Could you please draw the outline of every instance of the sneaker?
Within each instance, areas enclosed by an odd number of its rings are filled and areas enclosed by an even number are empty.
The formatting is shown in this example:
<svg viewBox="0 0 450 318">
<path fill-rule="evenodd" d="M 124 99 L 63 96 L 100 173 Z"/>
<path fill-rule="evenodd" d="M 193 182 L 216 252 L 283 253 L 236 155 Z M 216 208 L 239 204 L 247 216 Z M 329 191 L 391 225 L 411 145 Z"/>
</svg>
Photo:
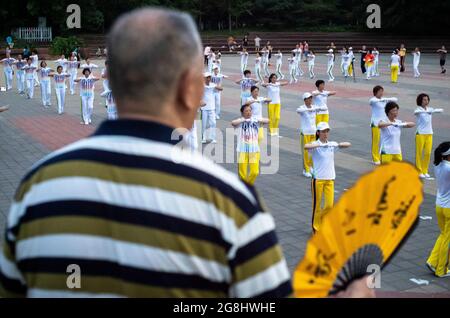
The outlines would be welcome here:
<svg viewBox="0 0 450 318">
<path fill-rule="evenodd" d="M 423 174 L 420 174 L 419 177 L 420 179 L 424 179 L 427 177 Z"/>
<path fill-rule="evenodd" d="M 430 178 L 431 176 L 427 173 L 425 174 L 424 174 L 426 178 Z"/>
<path fill-rule="evenodd" d="M 435 267 L 430 264 L 431 263 L 426 262 L 426 265 L 429 270 L 434 273 L 435 273 L 436 270 Z"/>
<path fill-rule="evenodd" d="M 379 165 L 382 163 L 378 161 L 377 162 L 373 162 L 374 165 Z"/>
<path fill-rule="evenodd" d="M 308 178 L 312 178 L 312 174 L 309 172 L 303 171 L 303 176 L 307 177 Z"/>
<path fill-rule="evenodd" d="M 437 277 L 442 278 L 446 277 L 450 277 L 450 270 L 448 270 L 447 273 L 440 276 L 436 275 Z"/>
<path fill-rule="evenodd" d="M 216 140 L 212 140 L 211 142 L 212 144 L 216 144 L 218 142 Z"/>
<path fill-rule="evenodd" d="M 206 140 L 204 138 L 202 141 L 202 144 L 206 144 Z"/>
</svg>

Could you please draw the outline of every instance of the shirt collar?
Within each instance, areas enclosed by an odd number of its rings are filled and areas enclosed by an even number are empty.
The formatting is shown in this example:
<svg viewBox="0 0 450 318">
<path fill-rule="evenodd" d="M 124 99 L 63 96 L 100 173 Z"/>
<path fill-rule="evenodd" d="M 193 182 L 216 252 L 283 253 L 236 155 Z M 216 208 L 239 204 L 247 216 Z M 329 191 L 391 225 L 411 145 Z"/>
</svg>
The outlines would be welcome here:
<svg viewBox="0 0 450 318">
<path fill-rule="evenodd" d="M 117 120 L 107 120 L 102 123 L 93 134 L 93 136 L 111 136 L 115 135 L 126 136 L 147 139 L 155 141 L 167 143 L 175 145 L 181 141 L 181 132 L 178 139 L 176 133 L 172 139 L 172 135 L 176 129 L 156 122 L 132 119 L 121 119 Z"/>
</svg>

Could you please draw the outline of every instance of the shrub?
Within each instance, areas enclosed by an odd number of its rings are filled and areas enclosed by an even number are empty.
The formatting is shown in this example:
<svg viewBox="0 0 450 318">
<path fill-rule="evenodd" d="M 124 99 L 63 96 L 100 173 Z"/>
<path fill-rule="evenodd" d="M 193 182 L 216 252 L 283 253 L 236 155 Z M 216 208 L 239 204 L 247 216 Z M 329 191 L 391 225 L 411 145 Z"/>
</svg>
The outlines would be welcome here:
<svg viewBox="0 0 450 318">
<path fill-rule="evenodd" d="M 71 52 L 73 52 L 75 48 L 83 46 L 84 42 L 80 38 L 73 36 L 69 36 L 71 37 L 55 37 L 53 40 L 51 47 L 51 53 L 55 55 L 59 55 L 64 54 L 65 56 L 69 56 Z"/>
</svg>

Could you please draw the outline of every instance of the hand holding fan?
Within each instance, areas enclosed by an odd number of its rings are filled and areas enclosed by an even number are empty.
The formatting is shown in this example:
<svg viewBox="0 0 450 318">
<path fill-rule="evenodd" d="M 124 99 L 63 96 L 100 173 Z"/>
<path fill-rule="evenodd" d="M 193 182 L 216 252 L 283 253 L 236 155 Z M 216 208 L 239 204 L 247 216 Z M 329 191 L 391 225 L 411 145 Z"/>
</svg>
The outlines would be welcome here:
<svg viewBox="0 0 450 318">
<path fill-rule="evenodd" d="M 368 274 L 368 267 L 373 264 L 383 267 L 413 227 L 418 219 L 419 207 L 423 200 L 422 185 L 417 170 L 408 163 L 393 162 L 387 165 L 382 165 L 371 172 L 361 177 L 354 186 L 341 197 L 338 203 L 325 215 L 320 229 L 308 242 L 304 258 L 295 270 L 293 280 L 294 292 L 296 297 L 324 297 L 335 294 L 345 289 L 352 281 Z"/>
</svg>

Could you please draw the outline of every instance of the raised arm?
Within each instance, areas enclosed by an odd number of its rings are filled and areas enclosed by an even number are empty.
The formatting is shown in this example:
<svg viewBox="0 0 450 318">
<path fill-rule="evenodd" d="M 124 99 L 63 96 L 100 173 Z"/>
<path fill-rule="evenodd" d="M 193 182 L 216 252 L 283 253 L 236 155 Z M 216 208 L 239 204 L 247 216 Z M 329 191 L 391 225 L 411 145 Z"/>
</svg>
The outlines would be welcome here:
<svg viewBox="0 0 450 318">
<path fill-rule="evenodd" d="M 231 124 L 233 127 L 237 127 L 238 126 L 246 120 L 242 117 L 241 117 L 239 118 L 238 118 L 232 121 Z"/>
<path fill-rule="evenodd" d="M 381 128 L 385 128 L 393 125 L 393 123 L 381 121 L 378 123 L 378 127 Z"/>
</svg>

